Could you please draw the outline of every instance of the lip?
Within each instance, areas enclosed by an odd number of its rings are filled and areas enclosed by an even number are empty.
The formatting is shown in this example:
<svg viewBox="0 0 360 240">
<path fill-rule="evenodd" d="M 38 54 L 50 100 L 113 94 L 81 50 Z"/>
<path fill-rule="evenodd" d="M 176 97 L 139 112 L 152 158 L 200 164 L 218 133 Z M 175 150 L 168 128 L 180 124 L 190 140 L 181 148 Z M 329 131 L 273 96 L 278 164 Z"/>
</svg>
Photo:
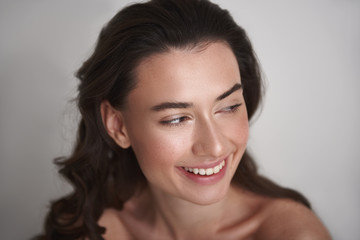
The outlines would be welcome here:
<svg viewBox="0 0 360 240">
<path fill-rule="evenodd" d="M 209 164 L 203 165 L 187 166 L 182 166 L 181 168 L 187 167 L 194 168 L 204 168 L 202 169 L 212 168 L 218 165 L 224 160 L 225 160 L 225 165 L 226 163 L 227 157 L 223 158 L 222 158 L 215 162 Z"/>
<path fill-rule="evenodd" d="M 211 175 L 206 175 L 194 174 L 189 172 L 184 169 L 184 167 L 177 167 L 177 168 L 183 176 L 192 181 L 199 184 L 208 185 L 214 184 L 220 181 L 225 175 L 227 170 L 228 162 L 228 158 L 226 157 L 227 158 L 222 158 L 222 159 L 213 163 L 205 165 L 200 165 L 192 167 L 193 168 L 203 168 L 205 169 L 214 167 L 218 165 L 223 161 L 225 161 L 225 165 L 218 173 Z"/>
</svg>

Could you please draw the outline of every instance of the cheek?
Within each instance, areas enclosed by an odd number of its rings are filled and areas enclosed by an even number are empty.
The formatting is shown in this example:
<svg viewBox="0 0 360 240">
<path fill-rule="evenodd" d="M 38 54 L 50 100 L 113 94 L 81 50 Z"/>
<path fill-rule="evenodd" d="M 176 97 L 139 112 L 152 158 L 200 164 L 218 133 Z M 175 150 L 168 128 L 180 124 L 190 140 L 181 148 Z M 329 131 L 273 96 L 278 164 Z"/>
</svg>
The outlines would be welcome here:
<svg viewBox="0 0 360 240">
<path fill-rule="evenodd" d="M 249 125 L 248 120 L 246 116 L 242 116 L 234 120 L 226 122 L 223 127 L 223 131 L 226 132 L 226 135 L 229 140 L 240 150 L 244 148 L 246 148 L 247 143 L 249 134 Z"/>
<path fill-rule="evenodd" d="M 241 143 L 246 145 L 248 140 L 249 134 L 249 126 L 247 118 L 246 121 L 245 121 L 239 126 L 238 135 L 239 140 Z"/>
<path fill-rule="evenodd" d="M 145 175 L 149 172 L 153 172 L 154 168 L 158 172 L 160 172 L 166 168 L 168 172 L 170 168 L 174 168 L 174 165 L 178 164 L 183 161 L 184 157 L 183 157 L 186 153 L 187 143 L 185 134 L 179 134 L 178 132 L 173 134 L 167 132 L 166 135 L 164 132 L 157 130 L 153 127 L 149 127 L 144 130 L 140 132 L 140 131 L 131 135 L 132 147 L 138 160 L 140 166 Z"/>
<path fill-rule="evenodd" d="M 246 120 L 242 121 L 241 121 L 236 124 L 233 125 L 232 130 L 233 131 L 228 132 L 228 138 L 231 139 L 232 145 L 234 147 L 233 158 L 234 161 L 232 161 L 229 167 L 232 176 L 234 175 L 236 171 L 246 149 L 248 140 L 249 132 L 249 125 L 247 119 Z"/>
</svg>

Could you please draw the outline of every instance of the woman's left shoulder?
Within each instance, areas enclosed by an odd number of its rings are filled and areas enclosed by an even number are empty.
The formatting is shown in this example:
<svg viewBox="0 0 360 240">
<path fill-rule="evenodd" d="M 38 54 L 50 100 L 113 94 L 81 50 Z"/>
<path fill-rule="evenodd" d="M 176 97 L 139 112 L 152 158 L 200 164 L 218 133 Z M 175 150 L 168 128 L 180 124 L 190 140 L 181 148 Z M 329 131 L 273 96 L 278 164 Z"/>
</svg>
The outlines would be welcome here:
<svg viewBox="0 0 360 240">
<path fill-rule="evenodd" d="M 289 199 L 274 199 L 267 202 L 264 211 L 263 220 L 258 230 L 256 239 L 274 239 L 279 240 L 283 239 L 306 240 L 330 240 L 331 238 L 326 228 L 315 214 L 308 208 L 302 204 Z"/>
</svg>

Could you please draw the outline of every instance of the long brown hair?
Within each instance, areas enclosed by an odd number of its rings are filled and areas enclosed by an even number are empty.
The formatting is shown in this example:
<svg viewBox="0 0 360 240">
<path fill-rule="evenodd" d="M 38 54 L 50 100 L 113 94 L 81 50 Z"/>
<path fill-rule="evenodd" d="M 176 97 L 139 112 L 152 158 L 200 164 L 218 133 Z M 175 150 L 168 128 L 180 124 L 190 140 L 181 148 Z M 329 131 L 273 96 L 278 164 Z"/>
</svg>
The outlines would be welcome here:
<svg viewBox="0 0 360 240">
<path fill-rule="evenodd" d="M 101 234 L 106 230 L 96 224 L 104 209 L 112 207 L 120 210 L 125 202 L 147 182 L 139 167 L 132 148 L 122 149 L 109 137 L 103 125 L 99 105 L 105 100 L 109 101 L 114 108 L 122 109 L 126 107 L 127 94 L 136 87 L 135 70 L 140 61 L 151 55 L 167 51 L 171 48 L 185 49 L 194 47 L 200 44 L 218 41 L 226 42 L 235 54 L 241 74 L 244 96 L 248 114 L 251 120 L 262 99 L 262 81 L 257 60 L 250 42 L 244 30 L 236 24 L 228 12 L 217 5 L 205 0 L 153 0 L 148 2 L 131 5 L 118 12 L 101 31 L 96 47 L 92 55 L 77 72 L 80 83 L 78 89 L 78 105 L 81 115 L 75 147 L 70 157 L 57 159 L 56 163 L 60 168 L 59 172 L 73 187 L 72 193 L 53 202 L 46 219 L 44 239 L 80 239 L 86 237 L 93 239 L 102 239 Z M 258 174 L 256 166 L 249 154 L 245 151 L 232 182 L 240 185 L 244 188 L 261 195 L 279 198 L 290 198 L 300 202 L 309 207 L 309 202 L 301 195 L 295 191 L 281 187 Z"/>
</svg>

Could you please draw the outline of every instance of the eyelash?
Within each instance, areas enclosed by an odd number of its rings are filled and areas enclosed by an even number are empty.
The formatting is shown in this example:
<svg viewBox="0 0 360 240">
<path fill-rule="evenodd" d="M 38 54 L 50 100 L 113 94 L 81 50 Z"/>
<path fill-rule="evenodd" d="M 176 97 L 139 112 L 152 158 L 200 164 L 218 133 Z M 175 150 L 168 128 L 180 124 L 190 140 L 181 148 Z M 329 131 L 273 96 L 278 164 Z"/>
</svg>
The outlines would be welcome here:
<svg viewBox="0 0 360 240">
<path fill-rule="evenodd" d="M 180 117 L 174 118 L 170 120 L 166 120 L 159 122 L 163 125 L 170 126 L 178 126 L 183 124 L 188 119 L 190 118 L 186 116 L 184 116 Z"/>
<path fill-rule="evenodd" d="M 170 120 L 168 120 L 160 121 L 160 124 L 167 126 L 179 126 L 185 123 L 185 121 L 189 119 L 190 118 L 186 116 L 182 116 L 180 117 L 174 118 Z M 227 107 L 224 108 L 219 111 L 219 112 L 228 113 L 233 113 L 237 111 L 242 104 L 237 104 Z"/>
<path fill-rule="evenodd" d="M 241 104 L 236 104 L 225 108 L 219 111 L 222 112 L 229 113 L 233 113 L 237 111 L 242 104 L 240 103 Z"/>
</svg>

